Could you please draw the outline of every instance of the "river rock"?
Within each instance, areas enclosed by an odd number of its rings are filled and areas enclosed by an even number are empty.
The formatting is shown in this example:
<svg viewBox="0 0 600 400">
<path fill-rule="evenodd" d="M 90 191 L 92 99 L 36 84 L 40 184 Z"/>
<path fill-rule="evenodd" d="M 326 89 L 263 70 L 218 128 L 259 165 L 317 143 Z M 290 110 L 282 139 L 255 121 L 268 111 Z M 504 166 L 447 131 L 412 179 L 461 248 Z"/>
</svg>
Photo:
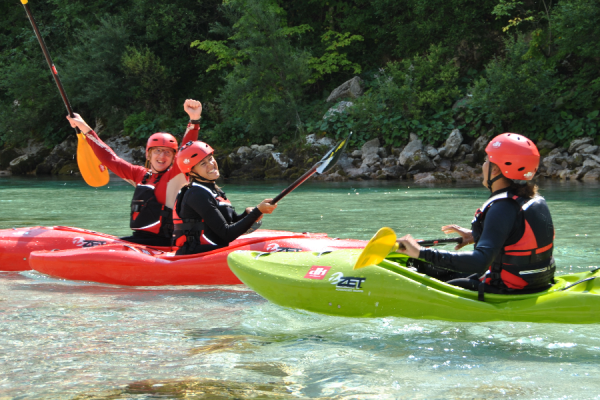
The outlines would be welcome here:
<svg viewBox="0 0 600 400">
<path fill-rule="evenodd" d="M 339 173 L 339 171 L 335 171 L 335 172 L 328 174 L 323 175 L 319 178 L 318 176 L 317 179 L 328 182 L 339 182 L 346 181 L 349 179 L 345 176 Z"/>
<path fill-rule="evenodd" d="M 106 140 L 105 143 L 114 151 L 117 156 L 130 163 L 139 165 L 144 163 L 146 158 L 145 155 L 145 146 L 130 147 L 130 143 L 131 139 L 128 135 L 123 137 L 113 137 Z"/>
<path fill-rule="evenodd" d="M 36 153 L 25 154 L 16 158 L 9 163 L 9 169 L 12 174 L 19 175 L 27 174 L 29 172 L 34 171 L 38 164 L 40 164 L 44 159 L 50 152 L 50 149 L 45 149 Z"/>
<path fill-rule="evenodd" d="M 473 161 L 477 163 L 483 162 L 486 155 L 485 150 L 489 141 L 489 136 L 483 135 L 478 138 L 474 141 L 472 148 L 472 153 L 474 157 Z"/>
<path fill-rule="evenodd" d="M 327 110 L 323 117 L 323 120 L 327 120 L 333 116 L 333 115 L 338 114 L 345 113 L 347 109 L 353 106 L 353 103 L 348 101 L 341 101 L 332 107 Z"/>
<path fill-rule="evenodd" d="M 378 138 L 375 138 L 365 143 L 361 148 L 362 166 L 372 166 L 381 161 L 381 157 L 379 155 L 380 142 Z"/>
<path fill-rule="evenodd" d="M 369 178 L 371 173 L 368 167 L 366 166 L 362 166 L 358 168 L 349 168 L 345 170 L 344 171 L 349 179 L 367 179 Z"/>
<path fill-rule="evenodd" d="M 458 129 L 454 129 L 450 134 L 448 138 L 445 143 L 443 152 L 440 152 L 440 155 L 445 158 L 452 158 L 457 152 L 459 148 L 463 141 L 463 137 Z"/>
<path fill-rule="evenodd" d="M 391 156 L 381 160 L 381 164 L 388 167 L 397 165 L 398 163 L 397 159 L 392 156 Z"/>
<path fill-rule="evenodd" d="M 418 151 L 422 152 L 423 148 L 422 141 L 416 139 L 409 142 L 404 148 L 398 157 L 400 165 L 404 166 L 409 158 L 413 157 L 414 153 Z"/>
<path fill-rule="evenodd" d="M 406 173 L 406 169 L 403 167 L 398 165 L 394 165 L 392 166 L 384 166 L 382 169 L 386 176 L 386 179 L 399 179 L 403 177 Z"/>
<path fill-rule="evenodd" d="M 291 159 L 287 156 L 279 152 L 272 152 L 271 154 L 273 158 L 277 163 L 280 167 L 285 169 L 292 165 L 293 161 L 292 159 Z"/>
<path fill-rule="evenodd" d="M 450 160 L 444 159 L 439 159 L 441 160 L 437 161 L 437 171 L 442 172 L 446 171 L 450 171 L 452 166 L 452 162 Z"/>
<path fill-rule="evenodd" d="M 345 82 L 341 85 L 332 91 L 328 98 L 327 97 L 327 102 L 332 102 L 345 97 L 356 98 L 360 97 L 363 93 L 362 80 L 360 77 L 356 76 L 351 79 Z"/>
<path fill-rule="evenodd" d="M 537 146 L 538 150 L 542 150 L 546 149 L 551 150 L 555 148 L 557 146 L 552 142 L 545 139 L 540 141 L 536 144 L 536 148 Z"/>
<path fill-rule="evenodd" d="M 444 183 L 448 183 L 455 182 L 455 178 L 450 173 L 444 172 L 427 172 L 425 173 L 419 173 L 414 176 L 415 183 L 421 184 Z"/>
<path fill-rule="evenodd" d="M 433 159 L 434 158 L 439 154 L 437 149 L 434 147 L 430 145 L 426 145 L 428 146 L 425 146 L 424 150 L 427 156 Z"/>
<path fill-rule="evenodd" d="M 354 161 L 355 161 L 353 158 L 349 157 L 347 153 L 342 153 L 337 163 L 337 167 L 338 165 L 344 172 L 349 169 L 354 168 L 355 168 Z"/>
<path fill-rule="evenodd" d="M 1 151 L 0 152 L 0 170 L 6 170 L 9 166 L 11 161 L 22 155 L 22 152 L 20 152 L 16 149 L 12 148 L 8 148 Z"/>
<path fill-rule="evenodd" d="M 594 160 L 592 159 L 587 159 L 583 162 L 582 166 L 586 167 L 590 167 L 591 168 L 589 169 L 600 168 L 600 164 Z"/>
<path fill-rule="evenodd" d="M 455 166 L 454 171 L 452 171 L 452 176 L 457 180 L 473 180 L 477 181 L 482 179 L 481 172 L 481 168 L 476 168 L 472 167 L 465 163 L 460 163 Z"/>
<path fill-rule="evenodd" d="M 53 148 L 48 156 L 44 159 L 42 163 L 38 164 L 36 168 L 36 175 L 40 175 L 59 174 L 61 171 L 70 174 L 74 171 L 78 172 L 76 157 L 77 147 L 77 140 L 75 136 L 71 135 L 68 138 L 58 145 Z M 66 166 L 69 168 L 62 168 Z"/>
<path fill-rule="evenodd" d="M 435 164 L 427 156 L 423 150 L 420 149 L 413 152 L 411 156 L 407 158 L 403 166 L 409 171 L 415 170 L 422 171 L 431 171 L 435 169 Z"/>
<path fill-rule="evenodd" d="M 599 179 L 600 175 L 600 168 L 596 168 L 587 172 L 582 178 L 583 181 L 596 181 Z"/>
<path fill-rule="evenodd" d="M 306 136 L 306 143 L 312 145 L 313 147 L 324 146 L 328 147 L 332 147 L 336 144 L 334 140 L 332 138 L 326 137 L 318 138 L 315 134 L 311 134 Z"/>
<path fill-rule="evenodd" d="M 254 144 L 250 146 L 252 150 L 257 153 L 256 155 L 262 154 L 265 155 L 270 155 L 270 154 L 274 149 L 274 145 L 272 144 L 268 144 L 262 145 Z"/>
<path fill-rule="evenodd" d="M 575 175 L 573 179 L 580 180 L 582 180 L 583 176 L 585 176 L 585 174 L 595 168 L 593 167 L 584 165 L 580 167 L 575 170 Z"/>
<path fill-rule="evenodd" d="M 597 152 L 599 147 L 595 145 L 583 145 L 579 147 L 578 147 L 576 151 L 578 153 L 585 154 L 593 154 Z M 576 153 L 572 153 L 575 154 L 577 154 Z"/>
<path fill-rule="evenodd" d="M 578 153 L 574 153 L 573 155 L 569 156 L 566 160 L 570 168 L 572 168 L 572 169 L 583 165 L 584 159 L 583 155 Z"/>
<path fill-rule="evenodd" d="M 579 148 L 593 144 L 593 138 L 589 137 L 583 137 L 585 138 L 581 138 L 573 140 L 569 146 L 568 151 L 571 154 L 576 152 L 576 151 L 581 153 L 581 151 L 578 151 Z"/>
</svg>

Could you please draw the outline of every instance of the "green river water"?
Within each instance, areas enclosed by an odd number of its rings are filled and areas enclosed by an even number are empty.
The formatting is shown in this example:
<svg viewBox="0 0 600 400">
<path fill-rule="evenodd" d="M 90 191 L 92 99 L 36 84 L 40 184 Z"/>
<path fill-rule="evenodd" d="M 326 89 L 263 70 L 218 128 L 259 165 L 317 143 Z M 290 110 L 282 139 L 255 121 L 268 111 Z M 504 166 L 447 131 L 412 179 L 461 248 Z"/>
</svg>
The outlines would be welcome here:
<svg viewBox="0 0 600 400">
<path fill-rule="evenodd" d="M 274 306 L 244 286 L 132 288 L 57 280 L 31 271 L 0 273 L 0 399 L 246 399 L 328 398 L 335 399 L 600 399 L 600 326 L 495 322 L 478 324 L 396 318 L 356 319 L 326 316 Z M 368 239 L 382 226 L 390 226 L 399 234 L 409 233 L 422 238 L 441 238 L 440 226 L 453 223 L 468 227 L 475 211 L 489 195 L 482 186 L 422 187 L 406 182 L 306 183 L 283 200 L 274 214 L 264 217 L 263 228 L 326 233 L 333 237 Z M 118 235 L 128 235 L 128 206 L 133 188 L 113 177 L 107 187 L 92 189 L 78 179 L 68 179 L 0 178 L 0 229 L 36 225 L 70 225 Z M 575 182 L 544 182 L 540 187 L 550 206 L 556 228 L 555 255 L 558 273 L 580 272 L 600 263 L 598 225 L 600 202 L 600 185 Z M 287 185 L 280 183 L 227 183 L 223 188 L 239 210 L 275 195 Z"/>
</svg>

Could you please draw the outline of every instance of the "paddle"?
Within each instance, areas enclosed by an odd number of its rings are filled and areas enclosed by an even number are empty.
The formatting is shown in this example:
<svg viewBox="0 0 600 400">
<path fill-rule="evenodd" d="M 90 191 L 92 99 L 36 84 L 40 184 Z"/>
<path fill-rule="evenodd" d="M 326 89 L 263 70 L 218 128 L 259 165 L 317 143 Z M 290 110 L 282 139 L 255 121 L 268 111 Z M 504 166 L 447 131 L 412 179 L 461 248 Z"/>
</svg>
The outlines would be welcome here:
<svg viewBox="0 0 600 400">
<path fill-rule="evenodd" d="M 78 128 L 75 128 L 78 140 L 77 155 L 77 163 L 82 176 L 88 185 L 95 187 L 106 185 L 109 180 L 109 176 L 107 168 L 100 162 L 87 142 L 86 139 Z M 28 0 L 21 0 L 34 31 L 61 96 L 70 117 L 74 117 L 72 109 L 57 72 L 56 68 L 51 59 L 49 53 L 33 17 L 28 5 Z"/>
<path fill-rule="evenodd" d="M 389 227 L 383 227 L 372 237 L 359 256 L 353 268 L 353 270 L 359 269 L 371 265 L 379 264 L 382 261 L 390 254 L 398 250 L 399 246 L 396 241 L 397 239 L 395 232 Z M 421 240 L 417 241 L 420 245 L 428 247 L 448 243 L 459 243 L 463 241 L 461 237 L 451 238 L 428 240 Z"/>
<path fill-rule="evenodd" d="M 319 174 L 323 174 L 332 168 L 337 162 L 341 156 L 352 134 L 351 131 L 347 138 L 342 141 L 334 147 L 318 162 L 310 169 L 284 190 L 271 201 L 271 204 L 275 204 L 316 173 Z"/>
</svg>

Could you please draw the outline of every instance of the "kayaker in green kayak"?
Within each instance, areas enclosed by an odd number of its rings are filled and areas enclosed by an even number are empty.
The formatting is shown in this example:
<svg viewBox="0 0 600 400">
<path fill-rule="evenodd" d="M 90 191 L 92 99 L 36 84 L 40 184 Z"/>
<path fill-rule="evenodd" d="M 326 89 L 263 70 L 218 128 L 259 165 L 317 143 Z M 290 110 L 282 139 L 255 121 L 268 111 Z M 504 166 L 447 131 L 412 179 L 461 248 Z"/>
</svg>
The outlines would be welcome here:
<svg viewBox="0 0 600 400">
<path fill-rule="evenodd" d="M 224 247 L 249 230 L 254 223 L 261 219 L 263 214 L 270 214 L 277 208 L 277 204 L 270 204 L 272 199 L 265 199 L 258 206 L 246 208 L 243 214 L 237 214 L 223 191 L 214 183 L 220 176 L 218 165 L 213 155 L 214 151 L 208 144 L 200 141 L 194 141 L 184 144 L 177 155 L 177 164 L 179 168 L 189 179 L 190 183 L 182 188 L 177 196 L 173 213 L 174 228 L 173 245 L 179 247 L 177 255 L 202 253 Z"/>
<path fill-rule="evenodd" d="M 414 258 L 413 264 L 418 271 L 463 288 L 479 291 L 479 296 L 482 300 L 484 292 L 503 294 L 531 293 L 547 289 L 552 284 L 556 266 L 552 257 L 554 234 L 554 228 L 549 210 L 544 198 L 538 195 L 538 187 L 530 182 L 538 168 L 540 156 L 537 148 L 531 140 L 519 134 L 505 133 L 494 138 L 486 147 L 487 158 L 483 165 L 483 184 L 491 191 L 491 196 L 475 214 L 470 231 L 455 224 L 442 227 L 444 233 L 458 233 L 463 239 L 456 249 L 475 243 L 474 251 L 452 252 L 421 247 L 410 234 L 398 239 L 399 252 Z"/>
</svg>

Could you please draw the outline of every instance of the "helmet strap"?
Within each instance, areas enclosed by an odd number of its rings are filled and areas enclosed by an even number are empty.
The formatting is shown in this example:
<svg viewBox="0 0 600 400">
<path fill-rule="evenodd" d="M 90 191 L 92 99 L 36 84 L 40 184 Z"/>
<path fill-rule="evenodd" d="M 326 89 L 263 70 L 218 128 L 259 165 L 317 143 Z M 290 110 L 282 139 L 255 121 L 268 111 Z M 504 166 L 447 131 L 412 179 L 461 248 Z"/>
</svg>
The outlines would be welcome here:
<svg viewBox="0 0 600 400">
<path fill-rule="evenodd" d="M 209 180 L 205 178 L 201 177 L 201 176 L 194 172 L 190 171 L 188 174 L 188 175 L 192 180 L 200 182 L 210 183 L 214 183 L 217 181 L 215 180 Z"/>
<path fill-rule="evenodd" d="M 493 192 L 493 188 L 492 190 L 493 183 L 497 181 L 503 177 L 502 173 L 498 174 L 497 176 L 493 178 L 491 177 L 492 171 L 492 165 L 493 164 L 489 163 L 488 168 L 488 175 L 486 183 L 486 185 L 492 194 Z"/>
</svg>

